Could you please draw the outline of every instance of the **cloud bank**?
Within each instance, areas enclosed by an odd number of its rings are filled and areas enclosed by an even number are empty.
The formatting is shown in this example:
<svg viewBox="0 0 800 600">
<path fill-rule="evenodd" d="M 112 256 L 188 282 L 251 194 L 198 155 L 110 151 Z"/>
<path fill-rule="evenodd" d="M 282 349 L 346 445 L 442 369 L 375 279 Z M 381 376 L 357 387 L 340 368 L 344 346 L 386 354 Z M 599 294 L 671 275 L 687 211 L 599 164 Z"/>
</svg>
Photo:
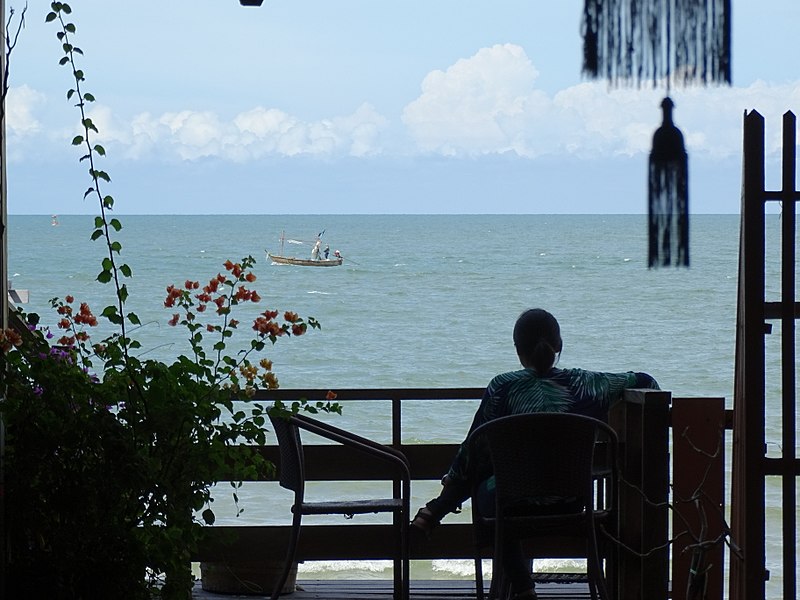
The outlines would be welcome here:
<svg viewBox="0 0 800 600">
<path fill-rule="evenodd" d="M 406 105 L 399 116 L 384 116 L 366 101 L 350 114 L 308 122 L 277 108 L 256 107 L 226 119 L 212 111 L 178 111 L 155 115 L 145 112 L 126 120 L 116 117 L 108 106 L 93 106 L 89 114 L 100 130 L 100 142 L 128 159 L 149 158 L 190 161 L 209 157 L 241 163 L 272 157 L 366 157 L 414 154 L 472 158 L 490 155 L 509 155 L 529 159 L 565 156 L 584 158 L 639 155 L 649 151 L 652 134 L 661 121 L 659 106 L 664 90 L 610 89 L 604 83 L 584 82 L 550 95 L 537 88 L 538 71 L 522 47 L 511 43 L 479 49 L 473 56 L 459 60 L 445 70 L 433 70 L 422 80 L 420 95 Z M 743 111 L 755 108 L 768 119 L 768 151 L 775 152 L 780 146 L 779 117 L 785 110 L 800 103 L 800 82 L 770 85 L 759 81 L 745 88 L 713 88 L 674 91 L 676 124 L 682 129 L 690 153 L 720 160 L 740 155 Z M 11 146 L 45 135 L 58 127 L 46 126 L 46 96 L 25 85 L 9 90 L 7 120 Z"/>
</svg>

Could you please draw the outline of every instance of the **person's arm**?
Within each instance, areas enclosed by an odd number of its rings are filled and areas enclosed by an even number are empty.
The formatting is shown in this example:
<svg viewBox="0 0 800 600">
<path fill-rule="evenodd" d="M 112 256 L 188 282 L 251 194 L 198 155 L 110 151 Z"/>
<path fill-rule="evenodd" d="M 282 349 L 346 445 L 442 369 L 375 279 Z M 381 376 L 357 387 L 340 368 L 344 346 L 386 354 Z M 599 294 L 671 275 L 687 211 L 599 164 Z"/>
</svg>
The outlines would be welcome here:
<svg viewBox="0 0 800 600">
<path fill-rule="evenodd" d="M 478 427 L 487 421 L 486 417 L 488 406 L 491 401 L 492 397 L 490 390 L 491 386 L 485 390 L 479 407 L 475 414 L 471 425 L 464 440 L 460 445 L 448 471 L 442 482 L 444 484 L 446 480 L 465 482 L 469 477 L 470 461 L 469 450 L 467 441 L 471 433 Z"/>
</svg>

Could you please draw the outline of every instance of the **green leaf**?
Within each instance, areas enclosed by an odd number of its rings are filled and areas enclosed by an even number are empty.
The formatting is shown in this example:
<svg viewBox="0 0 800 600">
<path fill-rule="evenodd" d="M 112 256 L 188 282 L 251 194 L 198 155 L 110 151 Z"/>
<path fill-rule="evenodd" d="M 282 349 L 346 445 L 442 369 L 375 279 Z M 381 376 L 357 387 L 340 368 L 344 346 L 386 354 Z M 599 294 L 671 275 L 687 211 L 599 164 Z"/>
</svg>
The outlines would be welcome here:
<svg viewBox="0 0 800 600">
<path fill-rule="evenodd" d="M 109 223 L 109 226 L 118 232 L 122 229 L 122 225 L 118 218 L 112 218 Z"/>
<path fill-rule="evenodd" d="M 71 144 L 76 146 L 82 144 L 84 140 L 83 136 L 78 135 L 74 137 Z"/>
<path fill-rule="evenodd" d="M 87 154 L 80 157 L 79 162 L 90 159 L 91 158 L 91 154 Z"/>
<path fill-rule="evenodd" d="M 60 31 L 56 33 L 58 40 L 62 40 L 66 34 L 64 31 Z"/>
<path fill-rule="evenodd" d="M 51 12 L 46 15 L 45 22 L 47 23 L 51 22 L 57 18 L 57 15 L 53 12 Z"/>
<path fill-rule="evenodd" d="M 95 191 L 94 187 L 89 187 L 84 194 L 84 199 L 93 192 Z"/>
<path fill-rule="evenodd" d="M 127 316 L 129 321 L 133 324 L 136 325 L 140 325 L 141 323 L 140 319 L 136 313 L 130 312 Z"/>
<path fill-rule="evenodd" d="M 126 264 L 122 264 L 119 268 L 124 277 L 131 277 L 132 273 L 131 268 Z"/>
<path fill-rule="evenodd" d="M 101 314 L 101 316 L 105 317 L 109 317 L 117 315 L 117 311 L 116 307 L 112 306 L 109 306 L 105 307 Z"/>
<path fill-rule="evenodd" d="M 84 78 L 84 73 L 81 69 L 76 69 L 73 73 L 73 75 L 77 80 L 82 81 L 86 78 Z"/>
<path fill-rule="evenodd" d="M 72 49 L 72 45 L 66 42 L 62 44 L 63 51 L 66 53 L 70 52 Z"/>
<path fill-rule="evenodd" d="M 106 196 L 103 200 L 103 205 L 105 208 L 112 209 L 114 205 L 114 201 L 112 197 L 110 196 Z"/>
<path fill-rule="evenodd" d="M 98 179 L 101 179 L 107 182 L 111 182 L 111 180 L 109 176 L 105 171 L 97 170 L 96 175 Z M 105 202 L 105 200 L 110 197 L 107 196 L 104 200 Z"/>
<path fill-rule="evenodd" d="M 74 47 L 73 52 L 77 54 L 83 55 L 84 54 L 82 50 L 78 47 Z"/>
<path fill-rule="evenodd" d="M 66 14 L 71 14 L 71 8 L 68 4 L 64 3 L 62 3 L 61 6 L 61 10 Z"/>
<path fill-rule="evenodd" d="M 93 231 L 92 235 L 91 236 L 91 240 L 94 241 L 103 236 L 104 234 L 102 230 L 96 229 L 98 230 Z"/>
<path fill-rule="evenodd" d="M 226 346 L 224 342 L 221 341 L 214 344 L 213 349 L 218 352 L 224 350 Z"/>
<path fill-rule="evenodd" d="M 65 56 L 59 60 L 59 65 L 63 66 L 69 62 L 69 57 Z"/>
<path fill-rule="evenodd" d="M 112 252 L 114 252 L 118 253 L 121 251 L 122 247 L 121 243 L 119 241 L 115 241 L 111 243 L 110 248 Z"/>
<path fill-rule="evenodd" d="M 107 257 L 104 257 L 101 263 L 104 270 L 109 270 L 109 271 L 113 269 L 113 263 L 111 259 Z"/>
<path fill-rule="evenodd" d="M 93 148 L 95 152 L 104 157 L 106 153 L 104 147 L 98 144 L 96 144 Z"/>
<path fill-rule="evenodd" d="M 74 89 L 69 89 L 67 93 L 67 100 L 71 99 L 72 97 L 76 92 L 76 90 Z"/>
<path fill-rule="evenodd" d="M 213 525 L 215 522 L 215 514 L 209 507 L 202 512 L 202 517 L 204 521 L 207 525 Z"/>
<path fill-rule="evenodd" d="M 103 271 L 97 276 L 96 280 L 101 283 L 107 283 L 111 281 L 112 277 L 112 276 L 110 271 Z"/>
<path fill-rule="evenodd" d="M 124 285 L 120 287 L 119 292 L 119 298 L 122 303 L 124 303 L 127 301 L 129 294 L 127 289 L 125 285 Z"/>
<path fill-rule="evenodd" d="M 93 102 L 96 100 L 95 99 L 94 95 L 88 92 L 84 92 L 83 96 L 84 100 L 85 100 L 89 102 Z"/>
<path fill-rule="evenodd" d="M 103 227 L 105 223 L 104 219 L 100 216 L 96 216 L 94 220 L 94 226 L 97 228 L 101 228 Z"/>
<path fill-rule="evenodd" d="M 76 28 L 74 24 L 73 23 L 69 23 L 65 25 L 65 30 L 70 33 L 74 33 L 76 32 Z"/>
</svg>

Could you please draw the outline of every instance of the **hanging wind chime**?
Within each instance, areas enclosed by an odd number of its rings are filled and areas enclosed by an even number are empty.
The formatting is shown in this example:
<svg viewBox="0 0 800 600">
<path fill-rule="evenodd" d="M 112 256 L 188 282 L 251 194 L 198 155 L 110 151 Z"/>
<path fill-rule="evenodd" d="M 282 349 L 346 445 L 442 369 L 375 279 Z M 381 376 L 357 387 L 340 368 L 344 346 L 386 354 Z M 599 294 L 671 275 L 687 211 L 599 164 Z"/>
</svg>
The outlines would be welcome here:
<svg viewBox="0 0 800 600">
<path fill-rule="evenodd" d="M 682 134 L 673 122 L 672 113 L 674 105 L 669 96 L 670 85 L 731 84 L 730 46 L 731 16 L 731 0 L 585 0 L 582 30 L 584 41 L 584 73 L 593 78 L 605 78 L 611 85 L 652 83 L 653 87 L 665 82 L 667 95 L 662 102 L 663 122 L 654 135 L 649 161 L 648 192 L 648 267 L 689 265 L 688 161 Z"/>
</svg>

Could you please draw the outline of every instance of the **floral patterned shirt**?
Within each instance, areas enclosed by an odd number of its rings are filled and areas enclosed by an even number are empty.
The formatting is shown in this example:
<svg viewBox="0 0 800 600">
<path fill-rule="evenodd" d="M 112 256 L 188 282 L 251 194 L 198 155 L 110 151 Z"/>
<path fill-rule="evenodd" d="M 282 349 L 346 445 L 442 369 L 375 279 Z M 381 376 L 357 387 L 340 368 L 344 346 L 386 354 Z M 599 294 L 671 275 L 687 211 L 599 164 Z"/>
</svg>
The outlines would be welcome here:
<svg viewBox="0 0 800 600">
<path fill-rule="evenodd" d="M 514 414 L 537 412 L 570 412 L 605 420 L 609 407 L 622 396 L 623 390 L 631 388 L 642 388 L 659 389 L 655 379 L 646 373 L 629 372 L 623 373 L 609 373 L 588 371 L 580 369 L 553 369 L 545 376 L 539 376 L 534 369 L 527 368 L 498 375 L 491 380 L 485 392 L 468 434 L 483 424 L 494 419 Z M 476 468 L 478 477 L 488 476 L 492 472 L 488 468 L 488 457 L 471 466 L 466 440 L 461 444 L 447 475 L 455 480 L 467 481 L 471 470 Z"/>
</svg>

